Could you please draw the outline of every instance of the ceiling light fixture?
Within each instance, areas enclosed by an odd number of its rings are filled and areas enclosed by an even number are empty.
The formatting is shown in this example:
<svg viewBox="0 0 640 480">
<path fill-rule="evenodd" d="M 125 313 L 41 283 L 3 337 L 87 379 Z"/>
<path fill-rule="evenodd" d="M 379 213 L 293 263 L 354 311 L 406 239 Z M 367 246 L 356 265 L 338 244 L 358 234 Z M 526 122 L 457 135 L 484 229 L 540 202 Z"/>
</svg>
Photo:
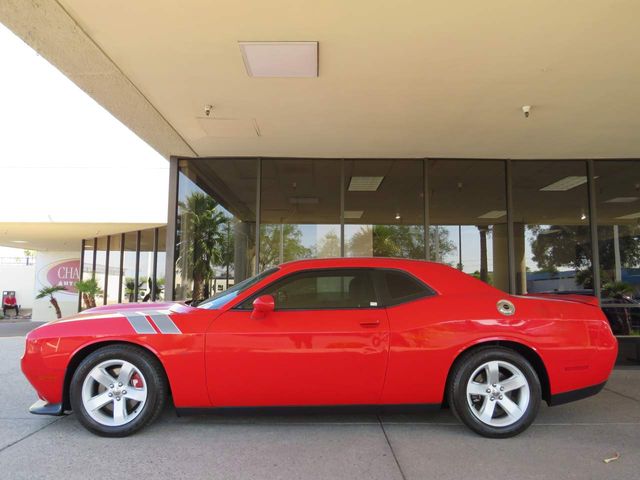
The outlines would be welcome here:
<svg viewBox="0 0 640 480">
<path fill-rule="evenodd" d="M 500 210 L 491 210 L 477 217 L 477 218 L 486 219 L 493 219 L 500 218 L 506 215 L 507 213 L 506 211 Z"/>
<path fill-rule="evenodd" d="M 27 241 L 21 240 L 13 240 L 12 243 L 23 244 L 29 243 Z"/>
<path fill-rule="evenodd" d="M 629 196 L 631 197 L 616 197 L 605 201 L 604 203 L 631 203 L 636 201 L 640 197 Z"/>
<path fill-rule="evenodd" d="M 395 218 L 396 220 L 400 220 L 401 218 L 401 217 L 400 213 L 396 213 Z"/>
<path fill-rule="evenodd" d="M 583 211 L 580 216 L 581 221 L 582 220 L 586 220 L 587 218 L 586 214 Z"/>
<path fill-rule="evenodd" d="M 385 176 L 353 176 L 350 180 L 348 190 L 354 192 L 377 191 Z"/>
<path fill-rule="evenodd" d="M 544 187 L 540 188 L 540 191 L 567 191 L 574 188 L 587 183 L 587 176 L 568 176 L 563 178 Z"/>
<path fill-rule="evenodd" d="M 360 219 L 363 215 L 364 211 L 360 210 L 357 211 L 353 210 L 345 210 L 344 213 L 344 218 L 347 219 Z"/>
<path fill-rule="evenodd" d="M 294 42 L 239 42 L 240 47 L 247 74 L 251 77 L 318 77 L 318 42 Z"/>
<path fill-rule="evenodd" d="M 616 219 L 625 220 L 631 220 L 640 218 L 640 212 L 636 212 L 636 213 L 629 214 L 617 217 L 616 218 Z"/>
</svg>

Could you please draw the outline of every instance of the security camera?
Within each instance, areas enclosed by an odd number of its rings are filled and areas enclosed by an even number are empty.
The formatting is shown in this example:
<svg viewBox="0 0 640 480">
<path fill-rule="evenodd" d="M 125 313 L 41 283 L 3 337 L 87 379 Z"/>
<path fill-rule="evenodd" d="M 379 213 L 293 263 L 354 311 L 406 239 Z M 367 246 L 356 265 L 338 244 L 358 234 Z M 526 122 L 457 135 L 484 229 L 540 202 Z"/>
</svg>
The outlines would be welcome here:
<svg viewBox="0 0 640 480">
<path fill-rule="evenodd" d="M 527 118 L 530 116 L 531 106 L 527 105 L 526 105 L 522 107 L 522 110 L 524 114 L 525 118 Z"/>
<path fill-rule="evenodd" d="M 209 117 L 213 109 L 213 105 L 206 105 L 204 109 L 204 112 L 207 117 Z"/>
</svg>

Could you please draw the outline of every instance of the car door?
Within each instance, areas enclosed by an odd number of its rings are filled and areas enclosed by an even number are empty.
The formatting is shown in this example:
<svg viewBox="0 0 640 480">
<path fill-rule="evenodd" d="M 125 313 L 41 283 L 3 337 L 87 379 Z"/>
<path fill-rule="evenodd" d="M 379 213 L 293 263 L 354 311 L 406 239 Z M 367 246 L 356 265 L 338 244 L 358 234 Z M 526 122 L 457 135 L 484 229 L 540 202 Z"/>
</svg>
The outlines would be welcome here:
<svg viewBox="0 0 640 480">
<path fill-rule="evenodd" d="M 240 304 L 222 314 L 212 322 L 206 336 L 206 361 L 208 389 L 213 406 L 267 406 L 375 404 L 379 402 L 385 374 L 389 343 L 387 314 L 378 298 L 371 270 L 362 268 L 316 270 L 294 273 L 277 280 Z M 275 309 L 258 319 L 252 317 L 252 301 L 261 295 L 274 295 Z"/>
</svg>

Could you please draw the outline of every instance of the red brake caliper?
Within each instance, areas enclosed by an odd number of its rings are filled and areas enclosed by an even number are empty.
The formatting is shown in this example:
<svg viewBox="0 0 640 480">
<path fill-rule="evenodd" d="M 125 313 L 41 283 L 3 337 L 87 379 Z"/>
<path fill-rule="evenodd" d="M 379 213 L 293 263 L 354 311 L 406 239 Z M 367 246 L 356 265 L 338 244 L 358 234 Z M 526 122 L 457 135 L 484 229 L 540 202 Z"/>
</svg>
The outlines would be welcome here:
<svg viewBox="0 0 640 480">
<path fill-rule="evenodd" d="M 136 388 L 142 388 L 143 384 L 142 379 L 138 373 L 134 373 L 131 378 L 131 385 Z"/>
</svg>

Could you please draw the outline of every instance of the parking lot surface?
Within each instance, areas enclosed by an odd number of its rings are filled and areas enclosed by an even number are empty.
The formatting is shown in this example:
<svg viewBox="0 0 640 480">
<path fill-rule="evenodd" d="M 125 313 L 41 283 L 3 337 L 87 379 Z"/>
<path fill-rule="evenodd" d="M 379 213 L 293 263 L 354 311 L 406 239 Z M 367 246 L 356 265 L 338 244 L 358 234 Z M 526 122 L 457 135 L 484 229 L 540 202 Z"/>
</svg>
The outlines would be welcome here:
<svg viewBox="0 0 640 480">
<path fill-rule="evenodd" d="M 120 439 L 108 439 L 95 436 L 84 430 L 72 415 L 64 417 L 37 417 L 28 413 L 27 407 L 36 400 L 35 393 L 20 372 L 19 363 L 24 344 L 23 337 L 0 337 L 0 479 L 87 479 L 91 478 L 218 479 L 453 479 L 474 478 L 555 479 L 640 479 L 640 369 L 617 369 L 604 391 L 596 396 L 576 403 L 550 408 L 543 405 L 536 423 L 519 437 L 505 440 L 492 440 L 479 437 L 460 425 L 448 410 L 417 414 L 377 415 L 373 414 L 263 415 L 177 417 L 170 407 L 157 422 L 134 436 Z M 614 456 L 618 452 L 621 458 L 607 464 L 603 460 Z"/>
</svg>

